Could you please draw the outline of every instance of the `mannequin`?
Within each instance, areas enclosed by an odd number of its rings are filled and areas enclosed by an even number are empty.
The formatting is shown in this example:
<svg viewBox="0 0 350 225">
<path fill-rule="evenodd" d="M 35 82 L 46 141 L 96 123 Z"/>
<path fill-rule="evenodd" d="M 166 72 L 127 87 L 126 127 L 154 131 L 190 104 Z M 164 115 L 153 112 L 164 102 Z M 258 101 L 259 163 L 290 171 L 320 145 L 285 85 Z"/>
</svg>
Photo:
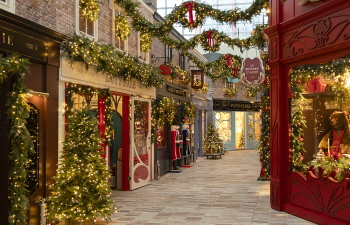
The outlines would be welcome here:
<svg viewBox="0 0 350 225">
<path fill-rule="evenodd" d="M 319 144 L 319 148 L 323 149 L 327 149 L 327 150 L 330 155 L 344 153 L 348 153 L 350 144 L 350 139 L 349 134 L 350 136 L 349 127 L 349 122 L 347 117 L 347 113 L 338 111 L 335 111 L 330 117 L 330 122 L 333 128 L 333 129 L 324 136 Z"/>
</svg>

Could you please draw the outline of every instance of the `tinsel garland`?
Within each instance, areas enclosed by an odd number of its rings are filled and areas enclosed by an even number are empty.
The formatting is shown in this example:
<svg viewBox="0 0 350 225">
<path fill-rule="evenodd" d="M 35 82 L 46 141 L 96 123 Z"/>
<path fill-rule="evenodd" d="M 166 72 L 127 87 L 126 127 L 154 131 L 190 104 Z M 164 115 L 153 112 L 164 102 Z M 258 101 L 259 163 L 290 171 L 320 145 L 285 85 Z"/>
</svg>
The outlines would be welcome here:
<svg viewBox="0 0 350 225">
<path fill-rule="evenodd" d="M 27 172 L 24 168 L 24 165 L 28 163 L 28 153 L 33 150 L 33 143 L 26 125 L 26 120 L 29 116 L 30 111 L 30 107 L 26 102 L 25 96 L 28 91 L 23 82 L 24 74 L 28 69 L 29 59 L 19 58 L 19 55 L 14 54 L 4 58 L 0 56 L 0 82 L 10 79 L 13 81 L 12 89 L 7 98 L 6 108 L 8 107 L 7 113 L 10 124 L 9 138 L 11 150 L 9 154 L 10 163 L 9 172 L 9 178 L 8 195 L 10 207 L 8 221 L 10 225 L 21 224 L 27 224 L 29 204 L 27 195 L 28 191 L 26 187 Z"/>
<path fill-rule="evenodd" d="M 74 99 L 73 95 L 76 94 L 80 95 L 85 97 L 85 100 L 89 106 L 90 102 L 88 101 L 95 95 L 105 98 L 106 112 L 105 110 L 104 116 L 105 114 L 106 131 L 105 135 L 106 143 L 110 143 L 113 131 L 111 125 L 112 127 L 112 97 L 108 89 L 99 89 L 89 86 L 82 85 L 70 83 L 68 83 L 66 87 L 66 107 L 65 111 L 68 118 L 73 115 L 74 109 Z"/>
<path fill-rule="evenodd" d="M 182 115 L 183 117 L 187 117 L 188 119 L 188 121 L 191 125 L 194 121 L 194 118 L 196 114 L 197 106 L 191 102 L 184 102 L 186 103 L 182 103 L 182 109 L 183 107 Z"/>
<path fill-rule="evenodd" d="M 261 102 L 262 106 L 260 117 L 261 121 L 261 128 L 260 126 L 261 133 L 258 144 L 257 149 L 259 155 L 261 167 L 261 171 L 258 180 L 268 180 L 270 176 L 270 81 L 269 70 L 265 68 L 265 75 L 266 77 L 263 83 L 262 88 Z"/>
<path fill-rule="evenodd" d="M 128 26 L 128 21 L 125 15 L 122 14 L 118 16 L 117 17 L 115 21 L 115 35 L 118 37 L 122 40 L 126 40 L 130 35 L 131 34 L 129 24 Z"/>
<path fill-rule="evenodd" d="M 89 39 L 89 38 L 76 35 L 72 35 L 69 40 L 62 44 L 63 49 L 62 56 L 67 56 L 72 64 L 75 62 L 81 62 L 85 63 L 87 69 L 92 66 L 95 67 L 97 72 L 101 71 L 115 77 L 119 77 L 125 80 L 135 79 L 141 81 L 142 85 L 146 87 L 160 87 L 163 83 L 164 79 L 158 68 L 145 63 L 135 58 L 118 51 L 113 46 L 107 45 L 102 45 Z"/>
<path fill-rule="evenodd" d="M 79 2 L 79 6 L 82 12 L 82 15 L 89 21 L 95 21 L 98 19 L 99 15 L 98 15 L 100 10 L 99 5 L 99 0 L 80 0 Z"/>
</svg>

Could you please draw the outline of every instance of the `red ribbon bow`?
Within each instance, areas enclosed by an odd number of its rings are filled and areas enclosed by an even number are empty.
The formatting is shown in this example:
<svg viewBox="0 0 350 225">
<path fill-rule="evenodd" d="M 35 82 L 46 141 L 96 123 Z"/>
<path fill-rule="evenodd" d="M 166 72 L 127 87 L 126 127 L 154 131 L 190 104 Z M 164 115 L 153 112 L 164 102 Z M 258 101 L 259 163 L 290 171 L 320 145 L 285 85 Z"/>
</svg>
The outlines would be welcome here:
<svg viewBox="0 0 350 225">
<path fill-rule="evenodd" d="M 184 7 L 188 8 L 189 16 L 189 21 L 192 27 L 194 23 L 193 16 L 193 11 L 194 3 L 190 2 L 189 2 L 185 4 L 184 3 Z"/>
<path fill-rule="evenodd" d="M 231 57 L 233 56 L 229 55 L 225 55 L 226 61 L 226 63 L 229 67 L 231 64 Z"/>
<path fill-rule="evenodd" d="M 208 43 L 209 46 L 213 46 L 214 44 L 214 39 L 212 37 L 212 33 L 213 35 L 214 31 L 209 31 L 207 32 L 206 32 Z"/>
<path fill-rule="evenodd" d="M 234 67 L 234 74 L 235 76 L 238 72 L 238 67 L 236 67 L 238 66 Z"/>
</svg>

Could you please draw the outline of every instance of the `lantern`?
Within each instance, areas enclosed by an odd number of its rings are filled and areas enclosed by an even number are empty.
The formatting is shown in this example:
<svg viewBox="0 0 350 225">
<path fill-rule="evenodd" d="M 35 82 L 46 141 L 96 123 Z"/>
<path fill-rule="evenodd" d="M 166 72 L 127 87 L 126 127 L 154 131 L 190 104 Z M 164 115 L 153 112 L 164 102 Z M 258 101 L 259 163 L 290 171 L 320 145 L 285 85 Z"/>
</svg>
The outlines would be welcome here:
<svg viewBox="0 0 350 225">
<path fill-rule="evenodd" d="M 191 87 L 194 89 L 199 89 L 203 88 L 204 82 L 204 72 L 200 70 L 191 70 Z"/>
</svg>

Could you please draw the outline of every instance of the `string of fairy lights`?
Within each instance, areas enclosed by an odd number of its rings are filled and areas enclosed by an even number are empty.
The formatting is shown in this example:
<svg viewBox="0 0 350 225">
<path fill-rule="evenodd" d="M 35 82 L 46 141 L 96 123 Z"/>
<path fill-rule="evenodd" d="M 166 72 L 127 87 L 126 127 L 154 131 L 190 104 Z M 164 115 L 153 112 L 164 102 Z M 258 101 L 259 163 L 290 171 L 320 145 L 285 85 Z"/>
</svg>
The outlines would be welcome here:
<svg viewBox="0 0 350 225">
<path fill-rule="evenodd" d="M 33 143 L 29 132 L 26 125 L 26 120 L 29 116 L 30 111 L 30 107 L 26 102 L 26 94 L 29 92 L 23 82 L 24 73 L 28 71 L 29 59 L 20 58 L 19 55 L 14 54 L 7 57 L 0 57 L 0 82 L 2 83 L 11 78 L 15 84 L 11 85 L 12 89 L 9 93 L 6 105 L 8 108 L 7 113 L 10 124 L 9 138 L 10 148 L 9 158 L 10 160 L 8 192 L 8 197 L 10 205 L 8 220 L 10 224 L 26 224 L 27 218 L 27 212 L 29 208 L 29 204 L 27 196 L 28 192 L 26 183 L 27 181 L 28 171 L 22 168 L 29 163 L 28 152 L 33 152 Z"/>
</svg>

